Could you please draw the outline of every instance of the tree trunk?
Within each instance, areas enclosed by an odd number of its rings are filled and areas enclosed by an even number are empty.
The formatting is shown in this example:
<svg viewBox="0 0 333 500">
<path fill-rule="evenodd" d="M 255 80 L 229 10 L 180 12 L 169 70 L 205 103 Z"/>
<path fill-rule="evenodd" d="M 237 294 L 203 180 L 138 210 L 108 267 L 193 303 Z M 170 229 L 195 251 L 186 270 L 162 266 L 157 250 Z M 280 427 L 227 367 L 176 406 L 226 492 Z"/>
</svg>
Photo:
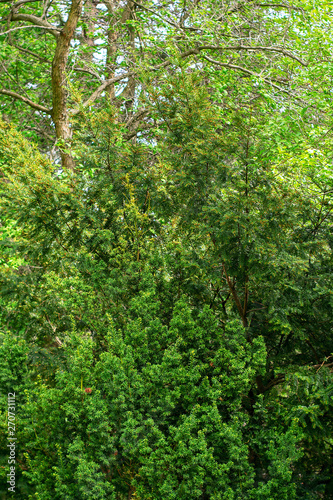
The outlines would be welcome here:
<svg viewBox="0 0 333 500">
<path fill-rule="evenodd" d="M 116 22 L 115 6 L 113 1 L 108 1 L 104 2 L 108 10 L 108 16 L 109 26 L 107 38 L 108 42 L 107 43 L 106 73 L 106 79 L 110 79 L 114 78 L 115 74 L 115 66 L 117 50 L 117 45 L 118 33 L 115 26 Z M 108 91 L 111 102 L 115 99 L 115 88 L 114 84 L 109 86 Z"/>
<path fill-rule="evenodd" d="M 52 116 L 55 126 L 57 139 L 60 141 L 60 146 L 62 165 L 63 169 L 75 170 L 75 163 L 73 158 L 69 151 L 72 135 L 72 130 L 70 124 L 67 103 L 66 67 L 71 41 L 73 38 L 75 31 L 81 12 L 83 0 L 73 0 L 71 6 L 67 21 L 63 29 L 58 36 L 54 57 L 52 63 L 52 81 L 53 103 Z"/>
</svg>

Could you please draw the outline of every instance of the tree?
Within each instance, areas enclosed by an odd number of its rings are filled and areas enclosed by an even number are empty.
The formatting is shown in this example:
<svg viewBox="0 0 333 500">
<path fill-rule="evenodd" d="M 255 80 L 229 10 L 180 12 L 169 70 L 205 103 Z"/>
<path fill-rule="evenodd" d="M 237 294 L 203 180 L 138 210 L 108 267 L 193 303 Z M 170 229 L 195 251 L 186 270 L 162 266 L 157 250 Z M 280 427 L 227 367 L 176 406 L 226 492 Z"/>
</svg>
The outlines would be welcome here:
<svg viewBox="0 0 333 500">
<path fill-rule="evenodd" d="M 75 0 L 71 2 L 1 2 L 3 25 L 3 68 L 1 93 L 4 97 L 3 113 L 13 118 L 12 103 L 18 106 L 15 121 L 20 122 L 27 106 L 33 111 L 28 114 L 30 132 L 37 138 L 43 138 L 43 144 L 50 150 L 54 145 L 54 127 L 64 168 L 74 169 L 74 159 L 70 149 L 74 127 L 73 118 L 92 105 L 104 107 L 107 99 L 123 110 L 119 117 L 129 130 L 128 138 L 136 136 L 143 129 L 150 130 L 153 125 L 150 108 L 145 105 L 145 88 L 147 79 L 157 87 L 179 63 L 204 68 L 226 68 L 252 80 L 264 83 L 282 99 L 293 97 L 300 102 L 316 99 L 316 83 L 311 81 L 311 76 L 327 66 L 329 40 L 325 30 L 325 23 L 329 21 L 329 8 L 322 2 L 314 7 L 306 2 L 272 5 L 238 2 L 230 3 L 206 1 L 188 4 L 181 1 L 163 2 L 157 6 L 154 2 L 110 1 L 100 2 Z M 320 47 L 311 32 L 314 21 L 323 42 Z M 73 93 L 73 88 L 80 87 L 80 95 Z M 308 68 L 303 79 L 301 67 Z"/>
<path fill-rule="evenodd" d="M 211 2 L 157 5 L 131 2 L 131 10 L 103 10 L 100 4 L 85 4 L 86 19 L 77 18 L 77 44 L 69 44 L 68 66 L 73 55 L 80 64 L 104 76 L 103 84 L 67 76 L 66 115 L 71 122 L 70 148 L 61 144 L 63 167 L 39 151 L 50 151 L 44 141 L 34 147 L 14 126 L 1 121 L 0 148 L 1 192 L 1 395 L 4 400 L 11 386 L 21 397 L 17 410 L 19 447 L 18 456 L 18 498 L 65 498 L 207 499 L 330 498 L 332 494 L 331 428 L 332 251 L 331 148 L 329 105 L 329 75 L 326 68 L 329 39 L 324 30 L 330 14 L 325 4 L 310 11 L 305 3 L 288 6 Z M 96 57 L 100 23 L 108 17 L 108 61 L 125 65 L 128 81 L 109 83 L 109 93 L 95 92 L 118 75 L 114 66 Z M 43 4 L 52 28 L 62 30 L 71 17 L 66 7 Z M 15 6 L 14 22 L 26 22 L 30 4 Z M 30 29 L 15 25 L 22 41 L 27 42 Z M 3 467 L 6 459 L 6 433 L 1 442 Z M 23 109 L 10 115 L 14 122 L 25 115 Z M 29 90 L 29 99 L 43 87 L 43 77 L 39 89 Z M 322 46 L 318 49 L 317 34 L 323 34 Z"/>
</svg>

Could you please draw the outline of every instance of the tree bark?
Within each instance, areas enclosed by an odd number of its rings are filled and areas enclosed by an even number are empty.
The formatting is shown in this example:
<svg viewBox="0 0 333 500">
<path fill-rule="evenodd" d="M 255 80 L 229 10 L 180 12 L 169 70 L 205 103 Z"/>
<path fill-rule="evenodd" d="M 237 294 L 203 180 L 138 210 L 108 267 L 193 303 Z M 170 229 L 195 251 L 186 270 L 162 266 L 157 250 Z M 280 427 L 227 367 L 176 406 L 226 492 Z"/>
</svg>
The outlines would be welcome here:
<svg viewBox="0 0 333 500">
<path fill-rule="evenodd" d="M 52 116 L 55 126 L 57 139 L 60 140 L 60 148 L 62 164 L 63 169 L 75 170 L 75 163 L 73 158 L 69 151 L 72 135 L 72 129 L 70 125 L 69 116 L 67 105 L 67 98 L 68 94 L 66 86 L 66 66 L 71 42 L 73 38 L 82 9 L 83 0 L 73 0 L 71 6 L 68 18 L 63 29 L 57 38 L 55 53 L 52 63 L 52 85 L 53 103 Z"/>
<path fill-rule="evenodd" d="M 104 3 L 106 4 L 108 10 L 109 26 L 107 38 L 108 39 L 107 46 L 106 71 L 106 79 L 109 80 L 114 78 L 115 74 L 115 66 L 117 50 L 117 45 L 118 33 L 115 27 L 115 7 L 113 1 L 108 1 Z M 115 99 L 115 88 L 114 84 L 109 86 L 108 91 L 111 102 Z"/>
</svg>

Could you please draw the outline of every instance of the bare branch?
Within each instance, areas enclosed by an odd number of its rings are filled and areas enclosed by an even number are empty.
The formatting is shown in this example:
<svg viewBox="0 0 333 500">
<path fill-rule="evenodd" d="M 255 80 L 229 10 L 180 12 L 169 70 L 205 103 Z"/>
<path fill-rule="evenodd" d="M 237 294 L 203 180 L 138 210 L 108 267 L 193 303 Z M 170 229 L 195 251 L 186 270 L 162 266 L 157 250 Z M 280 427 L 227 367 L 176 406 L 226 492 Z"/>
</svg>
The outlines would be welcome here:
<svg viewBox="0 0 333 500">
<path fill-rule="evenodd" d="M 146 109 L 141 109 L 136 113 L 127 121 L 125 125 L 127 128 L 131 125 L 139 120 L 139 119 L 144 117 L 148 112 L 148 110 Z"/>
<path fill-rule="evenodd" d="M 54 137 L 53 137 L 49 134 L 41 127 L 33 127 L 25 125 L 24 127 L 26 130 L 30 130 L 36 132 L 36 133 L 41 135 L 45 137 L 44 138 L 52 142 L 54 142 Z"/>
<path fill-rule="evenodd" d="M 199 51 L 208 49 L 206 50 L 237 51 L 241 50 L 252 51 L 265 51 L 281 53 L 286 56 L 299 62 L 303 66 L 308 66 L 308 63 L 304 61 L 293 53 L 288 51 L 281 47 L 277 46 L 245 46 L 241 45 L 235 46 L 225 46 L 227 47 L 219 46 L 215 46 L 207 45 L 198 47 Z"/>
<path fill-rule="evenodd" d="M 47 108 L 44 106 L 40 105 L 21 95 L 11 91 L 4 89 L 0 89 L 0 94 L 7 95 L 16 99 L 20 100 L 31 107 L 39 111 L 44 112 L 50 115 L 51 115 L 51 109 Z"/>
<path fill-rule="evenodd" d="M 228 50 L 254 50 L 252 51 L 261 50 L 273 51 L 277 52 L 282 53 L 287 56 L 300 62 L 303 66 L 307 66 L 308 64 L 290 52 L 286 51 L 282 48 L 273 46 L 271 47 L 260 46 L 256 47 L 248 46 L 236 46 L 234 47 L 230 46 L 226 47 L 211 45 L 204 45 L 189 50 L 182 53 L 179 55 L 183 59 L 192 55 L 198 55 L 201 51 L 206 50 L 221 50 L 219 51 Z M 168 60 L 150 69 L 156 70 L 170 65 L 172 61 Z M 234 69 L 239 69 L 250 74 L 256 74 L 245 68 L 242 68 L 238 66 L 232 66 L 228 65 L 225 67 L 231 67 Z M 228 63 L 220 63 L 219 61 L 215 61 L 207 56 L 202 56 L 206 59 L 213 63 L 219 65 L 224 66 Z"/>
<path fill-rule="evenodd" d="M 333 356 L 329 356 L 324 359 L 324 360 L 321 364 L 313 365 L 312 365 L 307 368 L 317 368 L 317 372 L 315 373 L 319 373 L 318 372 L 323 366 L 328 367 L 329 367 L 333 366 L 333 363 L 327 363 L 327 361 Z"/>
<path fill-rule="evenodd" d="M 84 108 L 92 104 L 101 94 L 106 88 L 116 82 L 117 82 L 134 75 L 135 73 L 133 70 L 132 72 L 126 73 L 122 75 L 120 75 L 114 78 L 107 80 L 101 85 L 98 88 L 81 106 L 81 107 L 74 110 L 71 113 L 72 116 L 76 116 L 78 114 L 82 111 L 82 108 Z"/>
<path fill-rule="evenodd" d="M 182 29 L 179 25 L 169 20 L 164 18 L 157 12 L 144 6 L 144 5 L 138 3 L 134 0 L 132 0 L 132 3 L 146 11 L 150 12 L 151 13 L 166 22 L 166 23 L 179 29 Z"/>
<path fill-rule="evenodd" d="M 85 68 L 75 67 L 71 70 L 74 71 L 81 72 L 90 74 L 96 78 L 101 81 L 101 78 L 97 73 L 92 70 L 88 68 Z"/>
<path fill-rule="evenodd" d="M 55 347 L 61 347 L 63 344 L 57 335 L 56 337 L 55 335 Z"/>
<path fill-rule="evenodd" d="M 23 4 L 28 3 L 32 3 L 40 0 L 20 0 L 14 4 L 13 7 L 16 8 Z"/>
<path fill-rule="evenodd" d="M 254 7 L 265 8 L 284 8 L 290 10 L 294 10 L 303 12 L 303 9 L 299 7 L 295 7 L 289 4 L 264 4 L 254 3 L 253 0 L 249 0 L 251 1 L 247 1 L 243 2 L 227 11 L 216 19 L 218 21 L 222 20 L 226 15 L 240 11 L 250 6 Z"/>
<path fill-rule="evenodd" d="M 294 10 L 303 12 L 303 10 L 301 7 L 297 7 L 289 4 L 255 4 L 256 7 L 269 8 L 282 8 Z"/>
<path fill-rule="evenodd" d="M 29 3 L 35 2 L 40 0 L 20 0 L 13 5 L 11 6 L 14 8 L 16 8 L 25 3 Z M 0 3 L 11 3 L 10 1 L 6 0 L 0 0 Z"/>
<path fill-rule="evenodd" d="M 188 11 L 186 13 L 186 4 L 184 7 L 183 11 L 181 15 L 180 24 L 181 24 L 183 29 L 187 29 L 183 25 L 187 18 L 189 17 L 191 10 L 192 10 L 199 6 L 198 5 L 200 1 L 201 0 L 193 0 L 190 4 Z"/>
<path fill-rule="evenodd" d="M 289 91 L 280 87 L 267 78 L 266 78 L 259 74 L 240 66 L 227 63 L 224 63 L 214 60 L 207 56 L 203 56 L 204 58 L 205 59 L 214 64 L 219 66 L 237 70 L 254 77 L 262 79 L 264 82 L 270 85 L 281 92 L 285 93 L 289 95 L 291 95 Z"/>
<path fill-rule="evenodd" d="M 31 55 L 31 56 L 36 58 L 42 62 L 48 63 L 52 63 L 49 60 L 29 50 L 13 44 L 12 46 L 19 50 L 20 51 L 27 54 Z M 29 27 L 31 27 L 30 25 Z"/>
<path fill-rule="evenodd" d="M 45 20 L 42 19 L 36 16 L 28 14 L 13 14 L 11 18 L 11 21 L 23 21 L 31 23 L 37 27 L 40 27 L 49 30 L 55 37 L 59 36 L 59 34 L 60 30 L 57 28 L 53 26 Z"/>
<path fill-rule="evenodd" d="M 29 25 L 27 26 L 22 26 L 10 29 L 4 32 L 0 33 L 0 36 L 2 36 L 15 31 L 25 29 L 35 28 L 39 28 L 50 31 L 54 36 L 59 36 L 57 35 L 61 32 L 55 28 L 50 28 L 38 25 Z M 56 33 L 56 34 L 54 33 L 55 31 Z"/>
</svg>

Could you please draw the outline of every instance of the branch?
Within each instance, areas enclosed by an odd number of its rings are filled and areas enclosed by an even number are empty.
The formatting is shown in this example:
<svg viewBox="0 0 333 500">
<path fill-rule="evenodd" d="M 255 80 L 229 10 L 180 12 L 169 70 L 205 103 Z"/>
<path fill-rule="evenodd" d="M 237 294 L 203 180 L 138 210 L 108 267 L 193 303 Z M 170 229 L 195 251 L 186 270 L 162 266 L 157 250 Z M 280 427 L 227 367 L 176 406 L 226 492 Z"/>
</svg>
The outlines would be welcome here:
<svg viewBox="0 0 333 500">
<path fill-rule="evenodd" d="M 71 70 L 74 71 L 81 72 L 90 74 L 96 78 L 101 81 L 101 77 L 96 73 L 88 68 L 85 68 L 75 67 Z"/>
<path fill-rule="evenodd" d="M 271 388 L 282 383 L 284 383 L 285 379 L 285 374 L 281 373 L 282 374 L 279 374 L 265 386 L 264 387 L 264 391 L 262 392 L 266 392 Z"/>
<path fill-rule="evenodd" d="M 13 44 L 12 46 L 19 50 L 20 51 L 24 53 L 26 53 L 38 59 L 43 62 L 48 63 L 52 62 L 47 59 L 29 50 Z M 29 27 L 31 27 L 30 25 Z"/>
<path fill-rule="evenodd" d="M 101 85 L 96 90 L 80 107 L 80 108 L 75 109 L 71 112 L 71 116 L 75 116 L 81 112 L 83 107 L 84 108 L 92 104 L 100 95 L 106 88 L 116 82 L 134 75 L 135 73 L 133 70 L 132 72 L 126 73 L 122 75 L 120 75 L 114 78 L 107 80 Z"/>
<path fill-rule="evenodd" d="M 155 11 L 146 7 L 143 5 L 138 3 L 134 0 L 132 0 L 132 3 L 146 11 L 151 13 L 164 21 L 168 24 L 177 28 L 178 29 L 182 29 L 179 25 L 162 17 L 162 16 Z"/>
<path fill-rule="evenodd" d="M 194 48 L 196 49 L 190 49 L 180 54 L 180 57 L 183 59 L 190 56 L 191 55 L 198 55 L 200 52 L 199 48 Z M 163 63 L 159 64 L 156 66 L 151 66 L 149 69 L 156 71 L 162 68 L 168 67 L 168 66 L 172 64 L 172 60 L 170 59 Z"/>
<path fill-rule="evenodd" d="M 270 85 L 281 92 L 291 95 L 289 91 L 278 86 L 273 83 L 268 79 L 259 74 L 240 66 L 227 63 L 222 63 L 218 61 L 214 60 L 207 56 L 203 56 L 206 60 L 214 64 L 224 67 L 241 71 L 249 75 L 254 76 L 257 78 L 261 78 L 264 82 Z"/>
<path fill-rule="evenodd" d="M 280 47 L 269 47 L 261 46 L 257 47 L 247 46 L 225 47 L 204 45 L 206 46 L 203 46 L 191 49 L 180 54 L 180 56 L 183 60 L 191 55 L 198 55 L 203 50 L 263 50 L 279 52 L 298 61 L 299 63 L 305 66 L 308 64 L 306 63 L 296 56 Z M 80 107 L 72 111 L 72 116 L 75 116 L 80 113 L 82 109 L 92 104 L 101 94 L 106 88 L 116 82 L 129 77 L 135 75 L 137 71 L 132 71 L 105 81 Z M 252 71 L 240 66 L 216 61 L 207 56 L 202 56 L 207 60 L 212 63 L 220 66 L 241 71 L 249 75 L 254 76 L 257 78 L 262 78 L 265 82 L 281 92 L 290 95 L 289 91 L 276 85 L 266 78 Z M 153 72 L 163 68 L 167 67 L 173 63 L 170 59 L 158 65 L 150 67 Z"/>
<path fill-rule="evenodd" d="M 151 129 L 155 127 L 155 124 L 146 124 L 145 126 L 141 128 L 139 127 L 137 128 L 133 131 L 129 133 L 124 135 L 125 140 L 129 140 L 134 137 L 141 132 L 149 131 Z"/>
<path fill-rule="evenodd" d="M 230 291 L 234 299 L 237 308 L 242 320 L 243 326 L 246 328 L 248 325 L 246 316 L 246 312 L 243 308 L 242 306 L 239 298 L 234 285 L 230 279 L 229 275 L 227 273 L 225 264 L 222 261 L 222 265 L 223 269 L 229 288 Z"/>
<path fill-rule="evenodd" d="M 211 45 L 203 45 L 189 50 L 182 53 L 179 55 L 183 59 L 191 55 L 198 55 L 201 51 L 206 50 L 262 50 L 273 51 L 277 52 L 282 53 L 287 56 L 300 62 L 303 66 L 307 66 L 308 64 L 290 52 L 286 51 L 282 48 L 273 46 L 271 47 L 260 46 L 256 47 L 250 46 L 244 46 L 226 47 Z M 218 61 L 212 59 L 207 56 L 202 56 L 208 61 L 218 65 L 228 67 L 232 69 L 237 69 L 247 73 L 253 76 L 259 76 L 259 75 L 245 68 L 236 65 L 232 65 L 227 63 L 222 63 Z M 156 70 L 165 67 L 169 66 L 171 64 L 171 60 L 168 60 L 150 69 Z M 289 94 L 289 92 L 277 86 L 275 86 L 278 89 Z M 274 86 L 271 82 L 264 80 L 268 83 Z"/>
<path fill-rule="evenodd" d="M 243 2 L 227 11 L 216 19 L 217 21 L 221 21 L 226 15 L 234 13 L 252 5 L 252 7 L 274 8 L 285 8 L 299 11 L 303 12 L 303 9 L 298 7 L 294 7 L 288 4 L 262 4 L 254 3 L 253 0 L 249 0 Z"/>
<path fill-rule="evenodd" d="M 180 20 L 180 24 L 181 24 L 183 29 L 186 29 L 186 27 L 184 27 L 184 23 L 189 16 L 191 11 L 197 7 L 200 1 L 201 0 L 193 0 L 193 1 L 190 5 L 187 12 L 186 11 L 186 3 L 184 6 L 183 12 L 182 12 Z"/>
<path fill-rule="evenodd" d="M 12 32 L 23 29 L 32 28 L 39 28 L 43 29 L 48 30 L 54 34 L 54 36 L 59 36 L 57 35 L 61 32 L 55 28 L 51 28 L 45 27 L 38 25 L 31 25 L 27 26 L 22 26 L 10 29 L 4 32 L 0 33 L 0 36 L 5 35 Z M 56 34 L 52 32 L 56 30 Z"/>
<path fill-rule="evenodd" d="M 304 61 L 300 58 L 291 52 L 287 51 L 281 47 L 277 46 L 245 46 L 241 45 L 237 46 L 229 46 L 225 47 L 219 46 L 212 46 L 208 45 L 204 46 L 198 47 L 199 50 L 222 50 L 220 51 L 226 50 L 231 51 L 229 50 L 236 51 L 240 50 L 255 51 L 267 51 L 281 53 L 286 56 L 299 62 L 303 66 L 308 66 L 308 63 Z"/>
<path fill-rule="evenodd" d="M 329 367 L 333 366 L 333 363 L 325 363 L 333 356 L 328 356 L 328 357 L 324 359 L 324 360 L 321 364 L 313 365 L 312 365 L 307 368 L 317 368 L 317 372 L 315 373 L 319 373 L 318 372 L 323 366 L 328 367 Z"/>
<path fill-rule="evenodd" d="M 318 365 L 313 365 L 308 368 L 318 368 L 317 372 L 323 367 L 332 367 L 333 365 L 333 363 L 328 363 L 324 364 Z"/>
<path fill-rule="evenodd" d="M 256 7 L 271 8 L 285 8 L 289 9 L 303 12 L 303 9 L 300 7 L 293 6 L 289 4 L 255 4 Z"/>
<path fill-rule="evenodd" d="M 234 47 L 225 47 L 205 45 L 194 49 L 191 49 L 180 54 L 180 57 L 183 59 L 192 55 L 197 55 L 204 50 L 257 50 L 272 51 L 282 53 L 287 56 L 296 60 L 305 67 L 307 64 L 295 55 L 279 47 L 270 47 L 260 46 L 256 47 L 239 45 Z M 92 104 L 101 94 L 106 88 L 115 83 L 136 74 L 136 71 L 132 71 L 107 80 L 100 85 L 96 90 L 80 107 L 72 111 L 70 115 L 75 116 L 80 113 L 82 109 Z M 52 27 L 49 23 L 35 16 L 26 14 L 15 14 L 11 20 L 19 20 L 36 23 L 35 25 L 29 26 L 17 27 L 0 34 L 3 35 L 11 31 L 33 27 L 38 27 L 49 30 L 57 37 L 60 31 L 56 28 Z M 246 68 L 236 65 L 221 62 L 204 55 L 204 59 L 214 64 L 219 66 L 241 71 L 244 73 L 257 78 L 262 78 L 265 82 L 281 92 L 290 95 L 289 91 L 276 85 L 266 78 Z M 0 93 L 11 96 L 24 102 L 35 109 L 51 115 L 51 110 L 32 101 L 14 92 L 0 89 Z M 149 69 L 156 71 L 172 64 L 171 59 Z M 96 77 L 97 75 L 85 69 L 75 68 L 76 71 L 84 71 L 89 73 Z M 136 5 L 143 6 L 134 2 Z"/>
<path fill-rule="evenodd" d="M 7 95 L 19 100 L 20 100 L 31 107 L 39 111 L 44 112 L 50 115 L 51 115 L 51 109 L 50 109 L 38 104 L 23 96 L 14 92 L 4 89 L 0 89 L 0 94 Z"/>
<path fill-rule="evenodd" d="M 19 1 L 15 3 L 12 7 L 12 8 L 16 8 L 25 3 L 33 2 L 38 1 L 40 0 L 19 0 Z M 0 3 L 11 3 L 7 0 L 0 0 Z"/>
<path fill-rule="evenodd" d="M 49 30 L 55 37 L 59 36 L 59 34 L 60 30 L 56 28 L 46 21 L 36 16 L 28 14 L 13 14 L 11 18 L 11 21 L 23 21 L 31 23 L 36 26 L 39 27 Z"/>
<path fill-rule="evenodd" d="M 141 109 L 136 113 L 127 121 L 125 125 L 126 127 L 127 128 L 148 113 L 148 110 L 146 109 Z"/>
<path fill-rule="evenodd" d="M 56 337 L 55 335 L 55 346 L 57 347 L 61 347 L 63 344 L 57 335 Z"/>
<path fill-rule="evenodd" d="M 20 0 L 14 4 L 13 7 L 14 9 L 18 7 L 23 4 L 28 3 L 30 3 L 35 2 L 40 0 Z"/>
<path fill-rule="evenodd" d="M 53 137 L 46 132 L 43 128 L 35 127 L 33 127 L 25 125 L 25 129 L 33 131 L 43 136 L 48 140 L 53 142 L 54 144 L 54 137 Z"/>
</svg>

